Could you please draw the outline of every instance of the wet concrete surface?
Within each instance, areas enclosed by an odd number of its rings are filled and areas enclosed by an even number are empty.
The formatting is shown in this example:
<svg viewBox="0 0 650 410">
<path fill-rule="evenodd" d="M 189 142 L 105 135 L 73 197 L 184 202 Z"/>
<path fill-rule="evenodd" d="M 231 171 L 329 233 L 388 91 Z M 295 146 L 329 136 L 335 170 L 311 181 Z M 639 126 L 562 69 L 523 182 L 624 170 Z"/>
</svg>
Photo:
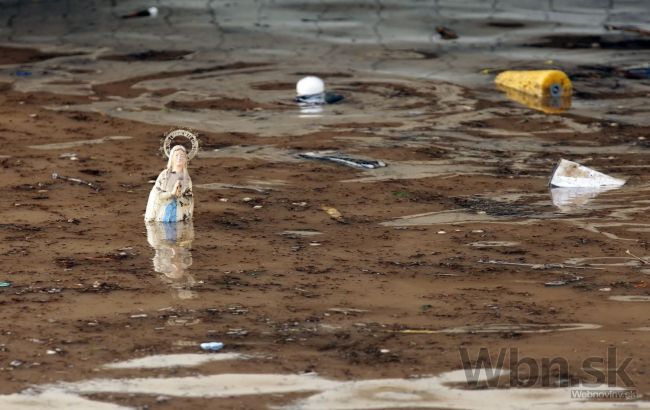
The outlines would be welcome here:
<svg viewBox="0 0 650 410">
<path fill-rule="evenodd" d="M 143 2 L 60 1 L 44 2 L 0 1 L 0 166 L 2 170 L 0 205 L 0 280 L 11 284 L 0 288 L 0 406 L 19 409 L 42 405 L 78 408 L 329 408 L 492 408 L 506 401 L 516 408 L 565 406 L 575 408 L 649 407 L 647 316 L 650 229 L 647 168 L 650 80 L 626 78 L 623 68 L 648 62 L 648 38 L 640 33 L 607 29 L 604 25 L 647 25 L 644 2 L 596 2 L 354 1 L 214 1 L 157 1 L 158 18 L 120 19 L 121 15 L 151 5 Z M 523 388 L 460 390 L 447 386 L 449 374 L 464 365 L 459 349 L 466 348 L 475 358 L 484 346 L 495 360 L 501 348 L 517 348 L 519 357 L 567 359 L 569 371 L 548 371 L 553 387 L 568 381 L 594 382 L 581 366 L 588 357 L 607 358 L 608 348 L 616 348 L 619 363 L 629 356 L 630 387 L 619 377 L 616 388 L 632 388 L 638 401 L 604 403 L 572 399 L 565 386 L 538 392 Z M 201 153 L 189 163 L 196 196 L 195 222 L 171 230 L 142 223 L 150 182 L 166 164 L 160 151 L 161 135 L 175 127 L 190 127 L 200 135 Z M 507 69 L 557 68 L 566 71 L 575 83 L 571 105 L 551 114 L 494 88 L 494 74 Z M 552 192 L 547 186 L 550 172 L 562 157 L 628 181 L 623 188 L 598 192 Z M 292 102 L 295 82 L 308 73 L 322 76 L 328 89 L 346 96 L 341 103 L 306 112 Z M 363 170 L 300 158 L 299 153 L 328 150 L 386 162 L 386 168 Z M 228 361 L 177 355 L 200 353 L 199 342 L 224 341 Z M 138 359 L 160 355 L 168 370 L 137 368 Z M 435 29 L 440 24 L 458 33 L 458 40 L 442 40 Z M 52 173 L 92 183 L 88 185 L 52 178 Z M 108 368 L 120 362 L 137 363 L 121 369 Z M 172 364 L 186 357 L 188 368 Z"/>
</svg>

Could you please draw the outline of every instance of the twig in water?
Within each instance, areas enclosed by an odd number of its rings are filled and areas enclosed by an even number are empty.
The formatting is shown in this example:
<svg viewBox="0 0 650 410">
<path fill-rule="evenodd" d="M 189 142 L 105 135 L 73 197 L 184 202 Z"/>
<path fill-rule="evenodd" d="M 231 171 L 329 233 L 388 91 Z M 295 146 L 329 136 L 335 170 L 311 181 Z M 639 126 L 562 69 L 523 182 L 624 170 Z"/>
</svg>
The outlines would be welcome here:
<svg viewBox="0 0 650 410">
<path fill-rule="evenodd" d="M 561 263 L 534 264 L 526 263 L 520 263 L 503 261 L 495 260 L 484 260 L 483 259 L 476 261 L 479 263 L 504 265 L 529 267 L 529 268 L 542 270 L 549 269 L 585 269 L 604 270 L 604 268 L 588 266 L 588 265 L 579 266 L 575 265 L 569 265 Z"/>
<path fill-rule="evenodd" d="M 640 257 L 633 254 L 628 250 L 626 250 L 626 254 L 627 254 L 638 260 L 642 262 L 643 264 L 648 265 L 650 264 L 650 261 L 649 261 L 645 259 Z"/>
<path fill-rule="evenodd" d="M 100 191 L 101 189 L 99 186 L 91 182 L 86 181 L 81 179 L 63 176 L 55 172 L 51 175 L 54 180 L 58 179 L 79 184 L 88 186 L 94 190 L 96 191 Z"/>
<path fill-rule="evenodd" d="M 606 25 L 604 26 L 607 30 L 612 31 L 616 30 L 618 31 L 633 32 L 641 35 L 650 36 L 650 31 L 648 30 L 642 29 L 638 27 L 626 25 Z"/>
<path fill-rule="evenodd" d="M 224 184 L 223 187 L 226 188 L 233 189 L 237 189 L 256 192 L 263 194 L 267 194 L 269 193 L 269 189 L 250 186 L 245 186 L 229 184 Z"/>
</svg>

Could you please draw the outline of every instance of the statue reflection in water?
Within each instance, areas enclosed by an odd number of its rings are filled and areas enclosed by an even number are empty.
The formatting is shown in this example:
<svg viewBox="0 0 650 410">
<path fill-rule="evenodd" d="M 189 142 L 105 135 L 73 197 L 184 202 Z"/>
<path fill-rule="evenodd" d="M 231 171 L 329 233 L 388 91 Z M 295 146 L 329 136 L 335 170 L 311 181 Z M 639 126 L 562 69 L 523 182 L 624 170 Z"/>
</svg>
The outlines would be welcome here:
<svg viewBox="0 0 650 410">
<path fill-rule="evenodd" d="M 191 299 L 197 296 L 196 292 L 191 289 L 196 284 L 196 280 L 189 274 L 188 269 L 192 264 L 191 246 L 194 239 L 194 231 L 192 221 L 166 223 L 152 221 L 146 222 L 148 243 L 156 250 L 153 259 L 154 270 L 160 274 L 161 279 L 174 290 L 174 295 L 180 299 Z"/>
</svg>

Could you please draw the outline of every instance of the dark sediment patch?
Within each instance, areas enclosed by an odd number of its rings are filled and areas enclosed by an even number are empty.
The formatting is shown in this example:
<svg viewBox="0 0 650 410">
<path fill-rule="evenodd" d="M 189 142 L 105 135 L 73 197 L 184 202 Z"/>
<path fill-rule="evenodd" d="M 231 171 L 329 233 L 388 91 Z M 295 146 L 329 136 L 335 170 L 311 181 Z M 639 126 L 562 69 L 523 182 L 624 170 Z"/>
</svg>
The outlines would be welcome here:
<svg viewBox="0 0 650 410">
<path fill-rule="evenodd" d="M 552 48 L 569 49 L 588 49 L 593 48 L 610 49 L 633 50 L 643 50 L 650 49 L 650 38 L 641 38 L 622 36 L 579 35 L 554 35 L 543 37 L 539 42 L 523 44 L 527 47 Z"/>
<path fill-rule="evenodd" d="M 293 3 L 278 5 L 278 9 L 283 9 L 296 10 L 302 13 L 319 13 L 325 10 L 329 13 L 335 14 L 340 13 L 347 15 L 357 12 L 363 12 L 374 13 L 378 7 L 373 3 L 369 3 L 350 1 L 351 2 L 326 4 L 308 2 L 304 3 Z M 398 6 L 394 4 L 389 5 L 384 5 L 381 10 L 392 11 L 403 10 L 408 8 L 407 4 Z M 309 21 L 328 21 L 329 19 L 318 18 Z M 341 21 L 341 19 L 336 19 L 336 21 Z"/>
<path fill-rule="evenodd" d="M 422 56 L 422 59 L 435 59 L 439 57 L 440 56 L 436 53 L 432 51 L 424 50 L 413 50 L 413 52 L 418 54 Z"/>
<path fill-rule="evenodd" d="M 478 212 L 484 212 L 491 216 L 523 217 L 532 214 L 533 210 L 526 205 L 501 202 L 485 198 L 475 197 L 465 198 L 461 197 L 452 198 L 455 204 L 463 208 Z"/>
<path fill-rule="evenodd" d="M 54 53 L 42 52 L 33 48 L 23 48 L 0 46 L 0 65 L 9 64 L 22 64 L 33 63 L 59 57 L 73 56 L 83 54 L 81 53 Z"/>
<path fill-rule="evenodd" d="M 401 84 L 377 82 L 353 82 L 348 84 L 352 91 L 359 91 L 377 94 L 387 98 L 414 97 L 424 97 L 437 100 L 437 96 L 435 92 L 424 92 L 417 89 L 416 88 Z"/>
<path fill-rule="evenodd" d="M 587 79 L 599 79 L 608 78 L 612 77 L 616 75 L 616 67 L 604 65 L 581 65 L 576 67 L 576 68 L 567 72 L 572 81 Z"/>
<path fill-rule="evenodd" d="M 525 27 L 525 24 L 520 22 L 512 21 L 490 21 L 486 23 L 486 26 L 492 27 L 503 28 L 521 28 Z"/>
<path fill-rule="evenodd" d="M 260 109 L 278 109 L 282 106 L 277 105 L 261 103 L 253 101 L 247 98 L 236 98 L 225 97 L 221 98 L 199 101 L 176 101 L 174 100 L 164 105 L 168 108 L 183 111 L 194 111 L 203 109 L 212 110 L 239 111 L 244 111 Z"/>
<path fill-rule="evenodd" d="M 576 87 L 574 89 L 573 96 L 578 99 L 587 100 L 622 100 L 632 98 L 643 98 L 648 96 L 648 93 L 644 92 L 631 92 L 625 91 L 615 92 L 611 91 L 595 92 L 584 91 Z"/>
<path fill-rule="evenodd" d="M 333 124 L 325 125 L 325 127 L 330 128 L 390 128 L 399 127 L 403 125 L 403 123 L 391 122 L 373 122 L 371 123 L 345 123 Z"/>
<path fill-rule="evenodd" d="M 330 73 L 310 72 L 296 72 L 295 75 L 300 76 L 316 76 L 320 77 L 324 79 L 329 78 L 352 78 L 353 76 L 352 74 L 344 73 Z"/>
<path fill-rule="evenodd" d="M 121 61 L 125 61 L 129 62 L 134 61 L 169 61 L 182 59 L 183 57 L 192 53 L 192 51 L 186 50 L 147 50 L 147 51 L 125 54 L 113 54 L 100 57 L 99 60 Z"/>
<path fill-rule="evenodd" d="M 263 82 L 251 84 L 251 88 L 258 90 L 266 90 L 264 91 L 275 90 L 281 91 L 288 90 L 295 90 L 295 84 L 286 82 Z"/>
</svg>

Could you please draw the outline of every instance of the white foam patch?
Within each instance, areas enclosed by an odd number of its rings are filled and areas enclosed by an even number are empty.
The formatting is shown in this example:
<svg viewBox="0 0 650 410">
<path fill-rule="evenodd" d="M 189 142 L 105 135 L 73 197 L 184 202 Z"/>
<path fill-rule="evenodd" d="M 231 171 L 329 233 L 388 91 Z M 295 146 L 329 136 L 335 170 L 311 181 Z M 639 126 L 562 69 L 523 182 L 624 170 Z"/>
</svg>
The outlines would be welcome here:
<svg viewBox="0 0 650 410">
<path fill-rule="evenodd" d="M 113 404 L 90 400 L 76 395 L 61 391 L 55 390 L 49 390 L 41 392 L 28 392 L 6 395 L 0 395 L 0 408 L 4 410 L 39 410 L 43 409 L 54 410 L 129 410 L 133 408 Z"/>
<path fill-rule="evenodd" d="M 650 403 L 646 402 L 623 403 L 605 402 L 588 402 L 572 398 L 572 392 L 580 389 L 594 391 L 609 391 L 608 387 L 595 388 L 575 387 L 544 389 L 493 389 L 467 390 L 449 387 L 443 384 L 444 377 L 412 380 L 396 379 L 374 380 L 345 383 L 334 389 L 317 394 L 297 402 L 284 409 L 317 410 L 346 410 L 414 408 L 438 408 L 476 410 L 496 410 L 533 408 L 538 409 L 585 409 L 650 408 Z M 612 390 L 622 390 L 617 387 Z"/>
<path fill-rule="evenodd" d="M 112 369 L 143 369 L 173 367 L 189 367 L 198 366 L 208 362 L 234 360 L 247 358 L 243 355 L 238 353 L 219 353 L 215 354 L 180 354 L 158 355 L 151 356 L 120 362 L 107 364 L 102 367 Z"/>
<path fill-rule="evenodd" d="M 21 410 L 46 408 L 50 409 L 123 410 L 128 408 L 106 403 L 92 401 L 71 395 L 102 393 L 161 395 L 176 397 L 209 398 L 233 397 L 254 395 L 317 392 L 313 395 L 275 409 L 326 410 L 377 409 L 394 408 L 433 408 L 499 410 L 532 408 L 539 409 L 555 409 L 559 408 L 578 409 L 650 409 L 650 402 L 595 402 L 577 398 L 572 392 L 583 390 L 598 392 L 626 391 L 622 388 L 605 386 L 599 387 L 576 386 L 559 388 L 465 389 L 454 384 L 463 384 L 469 381 L 484 381 L 507 375 L 507 371 L 489 370 L 483 369 L 476 372 L 462 370 L 443 373 L 438 376 L 418 379 L 381 379 L 345 382 L 329 380 L 313 374 L 299 375 L 257 374 L 227 374 L 193 377 L 117 379 L 98 379 L 87 381 L 42 386 L 41 393 L 27 392 L 0 397 L 0 405 L 7 404 L 1 408 Z"/>
<path fill-rule="evenodd" d="M 73 383 L 61 383 L 54 385 L 46 386 L 44 388 L 80 394 L 109 393 L 143 394 L 152 395 L 165 395 L 179 397 L 206 398 L 213 398 L 263 394 L 270 394 L 293 393 L 327 390 L 338 386 L 341 382 L 328 380 L 311 374 L 305 375 L 249 374 L 220 374 L 216 375 L 189 377 L 117 379 L 98 379 Z"/>
<path fill-rule="evenodd" d="M 625 302 L 650 302 L 650 296 L 640 295 L 621 295 L 617 296 L 610 296 L 609 299 L 614 301 Z"/>
<path fill-rule="evenodd" d="M 87 140 L 72 141 L 68 142 L 46 144 L 36 145 L 32 145 L 28 148 L 44 150 L 67 149 L 85 145 L 91 145 L 104 143 L 109 141 L 122 140 L 127 140 L 133 138 L 130 136 L 110 136 L 102 138 Z"/>
</svg>

